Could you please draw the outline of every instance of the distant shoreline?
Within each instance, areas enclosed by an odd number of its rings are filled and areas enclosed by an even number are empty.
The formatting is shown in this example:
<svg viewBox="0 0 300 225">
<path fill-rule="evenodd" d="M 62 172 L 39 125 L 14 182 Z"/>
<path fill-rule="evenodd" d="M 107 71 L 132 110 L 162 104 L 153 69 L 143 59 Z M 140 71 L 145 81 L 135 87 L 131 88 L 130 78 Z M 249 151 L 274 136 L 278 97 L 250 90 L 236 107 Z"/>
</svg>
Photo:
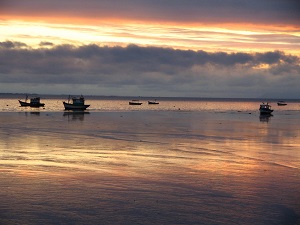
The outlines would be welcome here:
<svg viewBox="0 0 300 225">
<path fill-rule="evenodd" d="M 104 99 L 111 100 L 115 99 L 122 100 L 140 99 L 141 100 L 151 100 L 155 99 L 159 101 L 164 100 L 172 101 L 172 100 L 176 101 L 180 100 L 185 101 L 183 100 L 194 101 L 208 101 L 206 100 L 213 101 L 237 101 L 250 102 L 257 101 L 261 102 L 265 101 L 274 102 L 281 100 L 288 102 L 300 102 L 300 99 L 294 98 L 227 98 L 217 97 L 219 98 L 211 97 L 168 97 L 146 96 L 117 96 L 95 95 L 87 95 L 83 94 L 86 99 L 99 99 L 103 100 Z M 32 96 L 39 96 L 44 99 L 51 98 L 58 99 L 65 98 L 67 99 L 69 95 L 65 94 L 48 94 L 26 93 L 0 93 L 0 98 L 10 98 L 23 99 L 25 95 Z M 70 95 L 73 96 L 79 96 L 80 94 L 76 95 Z"/>
</svg>

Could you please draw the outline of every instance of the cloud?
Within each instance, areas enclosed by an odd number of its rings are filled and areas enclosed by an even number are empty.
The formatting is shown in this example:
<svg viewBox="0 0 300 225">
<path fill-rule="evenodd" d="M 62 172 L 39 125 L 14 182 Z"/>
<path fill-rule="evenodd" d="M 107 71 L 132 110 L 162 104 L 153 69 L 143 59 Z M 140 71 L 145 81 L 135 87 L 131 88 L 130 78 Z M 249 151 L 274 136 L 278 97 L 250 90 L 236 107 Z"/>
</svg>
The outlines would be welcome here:
<svg viewBox="0 0 300 225">
<path fill-rule="evenodd" d="M 0 48 L 9 48 L 7 49 L 12 48 L 17 48 L 26 47 L 28 46 L 24 43 L 20 42 L 4 41 L 6 42 L 0 42 Z"/>
<path fill-rule="evenodd" d="M 44 46 L 53 46 L 55 45 L 51 42 L 45 41 L 41 41 L 43 42 L 40 42 L 39 46 L 43 47 Z"/>
<path fill-rule="evenodd" d="M 8 42 L 0 42 L 0 83 L 17 83 L 51 85 L 55 84 L 76 85 L 94 85 L 119 89 L 136 86 L 146 91 L 156 93 L 163 91 L 166 95 L 175 92 L 179 94 L 195 96 L 201 94 L 228 92 L 227 95 L 244 90 L 254 91 L 260 90 L 262 93 L 267 86 L 270 90 L 274 87 L 279 88 L 287 84 L 286 89 L 297 89 L 300 84 L 300 61 L 299 57 L 279 51 L 260 53 L 247 53 L 239 52 L 235 53 L 196 51 L 154 47 L 141 47 L 134 45 L 110 47 L 106 46 L 102 47 L 94 44 L 78 46 L 70 45 L 60 45 L 54 46 L 50 43 L 43 43 L 41 48 L 24 48 L 23 43 Z M 289 82 L 289 78 L 293 80 L 293 84 Z"/>
</svg>

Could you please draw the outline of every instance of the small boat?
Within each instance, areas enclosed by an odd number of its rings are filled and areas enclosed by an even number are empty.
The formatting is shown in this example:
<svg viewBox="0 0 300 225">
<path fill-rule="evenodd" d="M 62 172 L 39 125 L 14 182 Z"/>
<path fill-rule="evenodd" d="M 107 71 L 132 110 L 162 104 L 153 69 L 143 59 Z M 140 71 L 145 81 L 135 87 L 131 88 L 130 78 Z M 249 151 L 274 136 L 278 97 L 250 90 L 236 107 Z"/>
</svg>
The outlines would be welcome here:
<svg viewBox="0 0 300 225">
<path fill-rule="evenodd" d="M 283 101 L 278 101 L 277 104 L 279 106 L 284 106 L 288 104 Z"/>
<path fill-rule="evenodd" d="M 131 100 L 133 101 L 129 101 L 129 105 L 140 105 L 143 103 L 138 100 Z"/>
<path fill-rule="evenodd" d="M 155 99 L 155 101 L 148 101 L 148 104 L 159 104 L 159 101 L 158 103 Z"/>
<path fill-rule="evenodd" d="M 69 96 L 68 102 L 63 102 L 65 109 L 66 110 L 85 110 L 91 105 L 85 105 L 85 100 L 83 96 L 82 95 L 78 98 L 74 97 L 72 97 L 72 103 L 70 103 L 70 101 L 71 97 Z"/>
<path fill-rule="evenodd" d="M 40 103 L 40 97 L 35 97 L 30 99 L 30 102 L 26 102 L 28 101 L 28 95 L 26 95 L 25 101 L 18 100 L 20 104 L 21 107 L 36 107 L 36 108 L 40 107 L 44 107 L 45 104 L 44 103 Z"/>
<path fill-rule="evenodd" d="M 260 112 L 260 114 L 266 114 L 264 115 L 269 114 L 271 114 L 274 110 L 271 109 L 271 105 L 267 104 L 269 103 L 264 104 L 266 103 L 262 103 L 260 106 L 259 110 Z"/>
</svg>

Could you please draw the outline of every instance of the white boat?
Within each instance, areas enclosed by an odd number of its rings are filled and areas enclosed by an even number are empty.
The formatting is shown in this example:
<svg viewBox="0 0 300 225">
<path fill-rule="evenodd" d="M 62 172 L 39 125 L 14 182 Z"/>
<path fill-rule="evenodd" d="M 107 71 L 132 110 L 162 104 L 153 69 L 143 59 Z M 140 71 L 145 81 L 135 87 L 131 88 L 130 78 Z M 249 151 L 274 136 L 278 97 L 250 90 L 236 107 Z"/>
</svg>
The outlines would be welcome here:
<svg viewBox="0 0 300 225">
<path fill-rule="evenodd" d="M 83 96 L 81 95 L 79 98 L 73 97 L 72 98 L 69 96 L 68 102 L 63 102 L 65 109 L 66 110 L 85 110 L 91 105 L 85 105 L 85 100 Z M 72 101 L 72 103 L 70 103 L 70 98 Z"/>
<path fill-rule="evenodd" d="M 30 102 L 26 102 L 28 101 L 28 95 L 26 95 L 25 101 L 18 100 L 20 104 L 20 106 L 25 107 L 33 107 L 37 108 L 40 107 L 44 107 L 45 104 L 44 103 L 40 103 L 40 97 L 35 97 L 30 99 Z"/>
<path fill-rule="evenodd" d="M 159 101 L 158 103 L 155 99 L 155 101 L 148 101 L 148 104 L 159 104 Z"/>
<path fill-rule="evenodd" d="M 278 101 L 277 104 L 279 106 L 284 106 L 288 104 L 283 101 Z"/>
<path fill-rule="evenodd" d="M 271 114 L 274 110 L 271 109 L 271 105 L 267 104 L 269 103 L 264 104 L 266 103 L 263 103 L 260 105 L 259 112 L 260 110 L 260 114 Z"/>
</svg>

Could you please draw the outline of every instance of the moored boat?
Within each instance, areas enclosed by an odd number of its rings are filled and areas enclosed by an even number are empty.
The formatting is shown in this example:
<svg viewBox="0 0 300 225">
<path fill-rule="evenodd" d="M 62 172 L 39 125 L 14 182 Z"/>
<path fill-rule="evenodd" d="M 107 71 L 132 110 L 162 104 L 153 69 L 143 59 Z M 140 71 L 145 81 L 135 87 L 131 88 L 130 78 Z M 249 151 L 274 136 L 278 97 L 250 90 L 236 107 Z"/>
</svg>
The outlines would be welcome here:
<svg viewBox="0 0 300 225">
<path fill-rule="evenodd" d="M 28 95 L 26 95 L 25 101 L 18 100 L 20 104 L 21 107 L 44 107 L 45 104 L 40 102 L 40 97 L 35 97 L 30 99 L 30 102 L 26 102 L 28 101 Z"/>
<path fill-rule="evenodd" d="M 284 106 L 288 104 L 283 101 L 278 101 L 277 104 L 279 106 Z"/>
<path fill-rule="evenodd" d="M 85 100 L 83 96 L 81 95 L 79 98 L 73 97 L 72 98 L 69 96 L 68 102 L 65 102 L 64 100 L 63 104 L 65 108 L 65 110 L 85 110 L 91 105 L 85 105 Z M 72 102 L 70 104 L 70 100 L 71 98 Z"/>
<path fill-rule="evenodd" d="M 133 101 L 129 101 L 129 105 L 140 105 L 143 103 L 138 100 L 131 100 Z"/>
<path fill-rule="evenodd" d="M 262 103 L 260 106 L 259 110 L 260 112 L 260 114 L 265 114 L 263 115 L 270 114 L 271 114 L 274 110 L 271 109 L 271 105 L 267 104 L 269 103 L 264 104 L 266 103 Z"/>
<path fill-rule="evenodd" d="M 148 101 L 148 104 L 159 104 L 159 101 L 158 103 L 155 99 L 155 101 Z"/>
</svg>

